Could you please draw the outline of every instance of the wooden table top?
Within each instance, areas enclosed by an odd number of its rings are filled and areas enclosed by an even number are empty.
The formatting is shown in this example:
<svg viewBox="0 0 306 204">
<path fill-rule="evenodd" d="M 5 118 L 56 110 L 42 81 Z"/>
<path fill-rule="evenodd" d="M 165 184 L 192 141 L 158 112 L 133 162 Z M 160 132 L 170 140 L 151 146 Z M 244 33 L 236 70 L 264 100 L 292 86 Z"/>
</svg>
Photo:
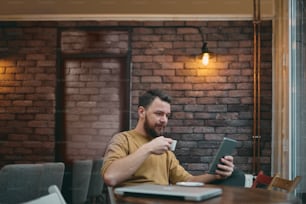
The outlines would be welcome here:
<svg viewBox="0 0 306 204">
<path fill-rule="evenodd" d="M 182 203 L 187 204 L 196 204 L 194 203 L 203 204 L 260 204 L 275 204 L 279 203 L 284 204 L 301 204 L 301 201 L 291 194 L 286 193 L 273 190 L 259 189 L 260 188 L 255 189 L 238 187 L 218 186 L 222 188 L 223 192 L 221 196 L 202 201 L 188 201 L 168 199 L 145 197 L 120 196 L 116 195 L 116 204 L 178 204 Z M 213 186 L 211 185 L 204 185 L 207 186 Z"/>
</svg>

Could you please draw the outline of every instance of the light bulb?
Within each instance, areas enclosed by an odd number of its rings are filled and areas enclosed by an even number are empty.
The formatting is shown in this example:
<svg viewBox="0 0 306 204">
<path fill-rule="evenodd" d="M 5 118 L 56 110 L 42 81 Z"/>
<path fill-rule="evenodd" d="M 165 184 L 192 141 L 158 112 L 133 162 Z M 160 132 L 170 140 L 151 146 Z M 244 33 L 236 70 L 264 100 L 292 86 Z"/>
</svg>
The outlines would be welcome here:
<svg viewBox="0 0 306 204">
<path fill-rule="evenodd" d="M 206 66 L 207 64 L 208 66 L 209 60 L 209 53 L 205 52 L 207 53 L 203 53 L 202 60 L 202 64 Z"/>
</svg>

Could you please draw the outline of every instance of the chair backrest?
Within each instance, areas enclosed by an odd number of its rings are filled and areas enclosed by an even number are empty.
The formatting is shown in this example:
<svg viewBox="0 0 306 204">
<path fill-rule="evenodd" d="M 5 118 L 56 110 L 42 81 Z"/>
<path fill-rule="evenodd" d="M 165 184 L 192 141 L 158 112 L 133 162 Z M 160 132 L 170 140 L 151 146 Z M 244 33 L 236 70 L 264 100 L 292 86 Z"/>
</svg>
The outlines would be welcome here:
<svg viewBox="0 0 306 204">
<path fill-rule="evenodd" d="M 287 179 L 280 177 L 280 176 L 277 172 L 273 178 L 269 185 L 268 184 L 268 189 L 271 190 L 276 189 L 274 190 L 281 189 L 279 190 L 284 190 L 290 193 L 291 192 L 296 188 L 299 183 L 301 179 L 301 176 L 297 176 L 292 180 Z"/>
<path fill-rule="evenodd" d="M 65 166 L 64 163 L 55 163 L 49 162 L 51 163 L 27 164 L 9 164 L 4 166 L 0 171 L 0 203 L 4 203 L 8 204 L 13 203 L 19 203 L 28 201 L 39 197 L 48 193 L 48 187 L 54 184 L 61 188 Z"/>
<path fill-rule="evenodd" d="M 263 174 L 265 173 L 261 170 L 260 170 L 257 175 L 251 187 L 252 188 L 263 187 L 267 187 L 271 182 L 273 178 L 273 177 Z"/>
<path fill-rule="evenodd" d="M 60 191 L 62 187 L 64 173 L 65 169 L 65 164 L 62 162 L 50 162 L 48 163 L 43 163 L 43 173 L 41 177 L 40 184 L 40 188 L 39 188 L 41 196 L 47 194 L 49 186 L 54 185 L 56 185 Z"/>
<path fill-rule="evenodd" d="M 98 160 L 93 160 L 91 175 L 90 180 L 88 192 L 88 199 L 93 199 L 98 196 L 102 194 L 103 189 L 104 185 L 104 182 L 101 176 L 101 169 L 103 162 L 103 160 L 101 159 L 96 159 Z"/>
<path fill-rule="evenodd" d="M 0 172 L 0 203 L 4 203 L 8 204 L 13 203 L 19 203 L 31 200 L 38 197 L 39 193 L 40 179 L 43 172 L 43 164 L 10 164 L 3 167 Z"/>
<path fill-rule="evenodd" d="M 91 175 L 93 161 L 91 160 L 75 160 L 74 162 L 73 160 L 72 171 L 72 187 L 71 191 L 72 195 L 72 203 L 75 204 L 82 204 L 86 202 L 88 193 L 89 186 Z"/>
</svg>

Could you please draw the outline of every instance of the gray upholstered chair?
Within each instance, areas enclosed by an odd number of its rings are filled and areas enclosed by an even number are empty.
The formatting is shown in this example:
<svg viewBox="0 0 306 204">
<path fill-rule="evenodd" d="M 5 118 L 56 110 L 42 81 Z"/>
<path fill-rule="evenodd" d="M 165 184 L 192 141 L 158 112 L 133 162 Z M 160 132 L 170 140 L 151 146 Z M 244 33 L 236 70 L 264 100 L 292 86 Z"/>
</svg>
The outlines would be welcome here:
<svg viewBox="0 0 306 204">
<path fill-rule="evenodd" d="M 93 160 L 93 164 L 91 174 L 89 186 L 87 198 L 90 202 L 94 204 L 99 197 L 102 199 L 102 193 L 104 185 L 104 182 L 101 176 L 101 169 L 103 162 L 103 160 L 101 159 L 96 159 L 98 160 Z"/>
<path fill-rule="evenodd" d="M 40 177 L 43 171 L 43 165 L 39 164 L 10 164 L 12 165 L 7 165 L 2 168 L 0 172 L 0 203 L 12 204 L 19 203 L 31 200 L 39 196 L 38 191 L 40 183 Z"/>
<path fill-rule="evenodd" d="M 48 191 L 49 186 L 54 185 L 56 185 L 57 186 L 59 190 L 61 190 L 63 181 L 64 172 L 65 168 L 65 164 L 61 162 L 52 162 L 48 163 L 43 163 L 43 173 L 41 177 L 39 189 L 40 193 L 41 196 L 46 194 Z"/>
<path fill-rule="evenodd" d="M 87 197 L 89 186 L 93 162 L 92 160 L 74 160 L 72 166 L 72 187 L 71 191 L 72 195 L 72 204 L 83 204 L 87 201 Z"/>
<path fill-rule="evenodd" d="M 64 163 L 42 163 L 40 164 L 10 164 L 3 167 L 0 171 L 0 203 L 11 204 L 26 202 L 34 199 L 48 192 L 47 190 L 50 185 L 54 184 L 61 188 L 61 184 L 64 172 Z M 54 170 L 58 172 L 50 172 Z"/>
</svg>

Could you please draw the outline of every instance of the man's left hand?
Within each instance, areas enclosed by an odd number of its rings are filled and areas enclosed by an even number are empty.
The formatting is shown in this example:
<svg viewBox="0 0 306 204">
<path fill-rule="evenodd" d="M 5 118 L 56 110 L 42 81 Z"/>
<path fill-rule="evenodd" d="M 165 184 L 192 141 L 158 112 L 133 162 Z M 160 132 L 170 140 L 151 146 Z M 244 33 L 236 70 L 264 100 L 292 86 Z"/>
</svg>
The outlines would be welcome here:
<svg viewBox="0 0 306 204">
<path fill-rule="evenodd" d="M 233 160 L 234 160 L 232 156 L 226 156 L 222 158 L 219 164 L 218 165 L 218 170 L 217 168 L 216 173 L 217 179 L 224 179 L 232 175 L 232 173 L 234 170 L 234 165 Z"/>
</svg>

